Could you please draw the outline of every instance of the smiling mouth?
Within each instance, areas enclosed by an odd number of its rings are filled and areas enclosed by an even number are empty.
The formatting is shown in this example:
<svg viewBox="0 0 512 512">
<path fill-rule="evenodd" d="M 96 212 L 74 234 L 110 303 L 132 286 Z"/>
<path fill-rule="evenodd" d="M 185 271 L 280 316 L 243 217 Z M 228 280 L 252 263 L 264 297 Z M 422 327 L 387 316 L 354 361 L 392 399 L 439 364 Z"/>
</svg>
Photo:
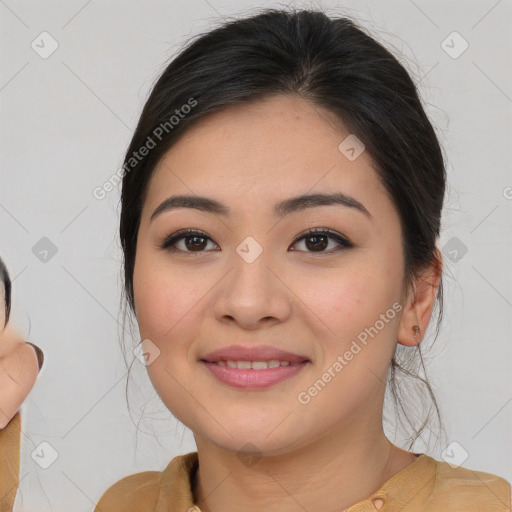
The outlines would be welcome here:
<svg viewBox="0 0 512 512">
<path fill-rule="evenodd" d="M 200 360 L 206 363 L 210 363 L 231 368 L 241 369 L 245 369 L 262 370 L 281 367 L 292 366 L 298 366 L 309 361 L 305 360 L 300 362 L 295 362 L 275 360 L 262 361 L 232 360 L 224 360 L 214 361 Z"/>
<path fill-rule="evenodd" d="M 202 359 L 200 361 L 209 372 L 215 378 L 220 382 L 231 387 L 246 391 L 255 390 L 261 390 L 269 387 L 291 378 L 300 373 L 309 365 L 311 364 L 309 360 L 296 361 L 292 362 L 278 359 L 249 361 L 247 360 L 226 360 L 210 361 Z"/>
</svg>

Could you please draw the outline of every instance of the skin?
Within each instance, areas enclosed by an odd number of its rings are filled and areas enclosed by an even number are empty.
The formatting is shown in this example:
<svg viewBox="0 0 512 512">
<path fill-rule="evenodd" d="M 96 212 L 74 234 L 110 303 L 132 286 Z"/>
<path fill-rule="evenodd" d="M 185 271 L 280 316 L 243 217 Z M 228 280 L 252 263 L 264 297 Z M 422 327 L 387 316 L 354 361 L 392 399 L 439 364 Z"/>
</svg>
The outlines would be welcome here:
<svg viewBox="0 0 512 512">
<path fill-rule="evenodd" d="M 35 384 L 39 371 L 38 361 L 36 353 L 33 347 L 26 342 L 17 331 L 8 324 L 0 334 L 0 429 L 5 428 L 17 412 Z"/>
<path fill-rule="evenodd" d="M 138 234 L 134 279 L 135 305 L 141 340 L 149 339 L 161 353 L 146 367 L 153 385 L 168 409 L 195 434 L 200 466 L 193 485 L 193 493 L 201 511 L 338 511 L 366 498 L 386 481 L 415 461 L 414 455 L 389 443 L 382 429 L 382 409 L 386 377 L 397 342 L 410 347 L 420 342 L 429 321 L 440 277 L 432 265 L 414 283 L 415 294 L 406 287 L 400 220 L 397 210 L 378 177 L 367 151 L 351 162 L 337 148 L 349 133 L 328 112 L 296 96 L 278 96 L 258 102 L 232 107 L 204 119 L 187 131 L 160 161 L 151 180 Z M 198 359 L 211 350 L 237 343 L 248 345 L 268 344 L 306 357 L 312 362 L 294 377 L 262 390 L 239 390 L 217 381 Z M 376 322 L 397 301 L 404 307 L 306 406 L 298 402 L 297 394 L 308 389 L 350 346 L 359 333 Z M 279 220 L 272 215 L 274 203 L 300 194 L 342 191 L 365 205 L 371 216 L 342 205 L 322 206 L 291 214 Z M 221 201 L 233 211 L 229 217 L 183 208 L 162 213 L 150 223 L 151 214 L 160 203 L 173 194 L 204 195 Z M 355 246 L 328 253 L 337 246 L 335 239 L 319 251 L 305 239 L 292 241 L 307 228 L 328 228 L 347 237 Z M 172 253 L 158 246 L 171 234 L 186 227 L 202 231 L 208 237 L 202 252 L 194 252 L 193 240 L 180 239 L 173 246 L 181 252 Z M 235 250 L 248 235 L 257 240 L 264 252 L 250 265 Z M 244 464 L 238 456 L 247 442 L 255 446 L 262 458 L 255 464 Z M 420 336 L 414 337 L 413 325 L 420 325 Z"/>
</svg>

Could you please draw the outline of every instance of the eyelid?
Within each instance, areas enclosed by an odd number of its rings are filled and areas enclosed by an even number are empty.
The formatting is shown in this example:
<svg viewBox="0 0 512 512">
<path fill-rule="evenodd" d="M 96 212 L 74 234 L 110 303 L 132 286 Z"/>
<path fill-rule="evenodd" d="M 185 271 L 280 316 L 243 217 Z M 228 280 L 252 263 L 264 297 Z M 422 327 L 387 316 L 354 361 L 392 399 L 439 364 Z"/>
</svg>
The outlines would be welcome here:
<svg viewBox="0 0 512 512">
<path fill-rule="evenodd" d="M 207 239 L 213 241 L 210 236 L 200 230 L 187 228 L 179 230 L 164 238 L 164 239 L 159 245 L 160 248 L 169 252 L 173 252 L 185 254 L 198 254 L 205 251 L 184 251 L 177 249 L 173 249 L 172 245 L 178 241 L 184 238 L 195 236 L 202 237 Z"/>
<path fill-rule="evenodd" d="M 297 235 L 293 240 L 292 245 L 308 235 L 312 235 L 311 236 L 320 234 L 334 239 L 339 243 L 348 247 L 353 247 L 354 244 L 345 236 L 335 231 L 328 228 L 308 228 Z"/>
</svg>

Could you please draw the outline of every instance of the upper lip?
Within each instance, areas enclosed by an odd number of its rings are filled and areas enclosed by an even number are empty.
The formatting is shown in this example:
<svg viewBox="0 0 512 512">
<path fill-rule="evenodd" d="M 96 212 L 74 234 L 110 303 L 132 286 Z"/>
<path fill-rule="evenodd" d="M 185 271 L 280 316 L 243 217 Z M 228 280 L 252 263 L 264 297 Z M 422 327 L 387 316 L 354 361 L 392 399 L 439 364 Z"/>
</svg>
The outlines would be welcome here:
<svg viewBox="0 0 512 512">
<path fill-rule="evenodd" d="M 295 354 L 267 345 L 246 347 L 241 345 L 232 345 L 227 347 L 221 348 L 204 355 L 200 360 L 211 362 L 226 361 L 230 360 L 235 361 L 267 361 L 271 360 L 288 361 L 291 363 L 299 363 L 310 360 L 307 357 Z"/>
</svg>

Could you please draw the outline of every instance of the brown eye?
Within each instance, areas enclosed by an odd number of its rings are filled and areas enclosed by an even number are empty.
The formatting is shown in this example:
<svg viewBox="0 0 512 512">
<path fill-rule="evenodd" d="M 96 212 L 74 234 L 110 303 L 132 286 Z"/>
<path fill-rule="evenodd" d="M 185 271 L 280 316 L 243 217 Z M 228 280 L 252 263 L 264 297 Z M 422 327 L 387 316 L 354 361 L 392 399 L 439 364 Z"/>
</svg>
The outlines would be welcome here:
<svg viewBox="0 0 512 512">
<path fill-rule="evenodd" d="M 205 252 L 204 250 L 207 245 L 207 241 L 211 239 L 202 232 L 193 230 L 181 230 L 166 238 L 160 247 L 170 252 L 196 253 Z M 184 243 L 181 248 L 173 247 L 180 241 L 184 240 Z"/>
<path fill-rule="evenodd" d="M 303 240 L 304 240 L 307 251 L 305 252 L 321 253 L 325 253 L 329 254 L 342 249 L 353 247 L 353 244 L 347 239 L 340 234 L 327 229 L 311 229 L 302 234 L 295 240 L 293 245 Z M 329 240 L 333 240 L 335 243 L 334 247 L 330 250 L 325 250 L 329 245 Z"/>
<path fill-rule="evenodd" d="M 185 246 L 189 249 L 193 251 L 199 251 L 205 248 L 206 244 L 207 245 L 205 241 L 207 237 L 191 236 L 185 236 L 187 237 L 182 237 L 185 241 Z"/>
<path fill-rule="evenodd" d="M 305 238 L 306 246 L 309 249 L 311 249 L 315 251 L 317 250 L 321 250 L 325 249 L 328 245 L 328 243 L 329 237 L 328 237 L 324 235 L 313 235 Z M 312 245 L 307 245 L 309 244 L 310 241 Z"/>
</svg>

